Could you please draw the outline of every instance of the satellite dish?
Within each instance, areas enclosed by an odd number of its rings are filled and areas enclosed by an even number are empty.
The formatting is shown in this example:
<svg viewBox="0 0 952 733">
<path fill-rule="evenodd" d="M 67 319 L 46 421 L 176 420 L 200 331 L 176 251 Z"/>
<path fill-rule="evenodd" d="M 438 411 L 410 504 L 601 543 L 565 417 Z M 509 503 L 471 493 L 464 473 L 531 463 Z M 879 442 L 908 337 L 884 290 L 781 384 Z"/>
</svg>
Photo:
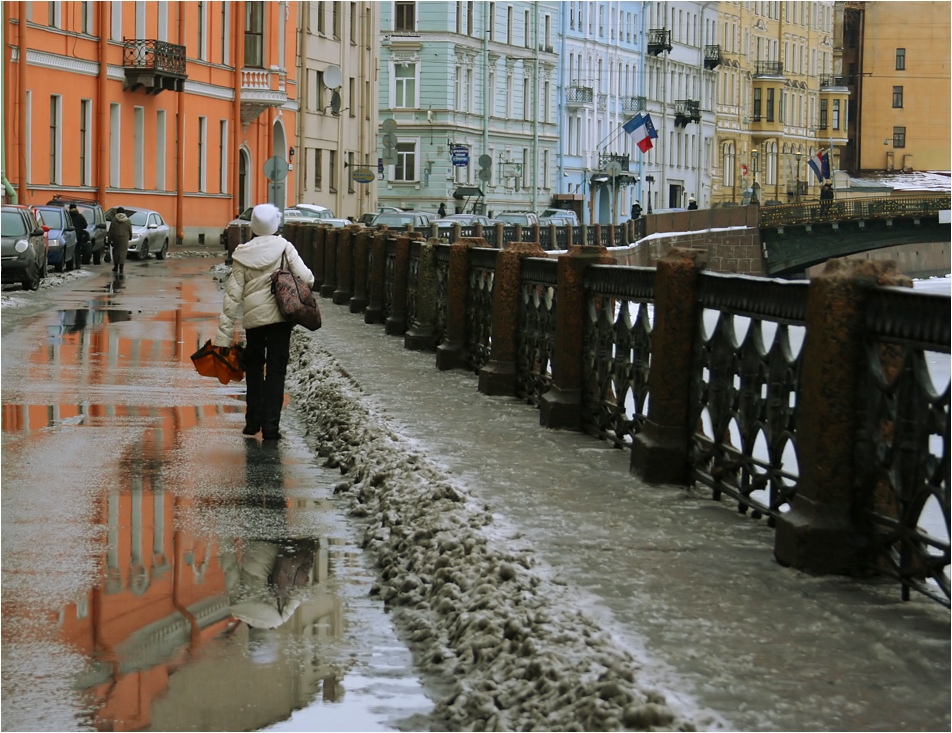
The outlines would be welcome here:
<svg viewBox="0 0 952 733">
<path fill-rule="evenodd" d="M 331 105 L 332 114 L 339 115 L 341 108 L 341 96 L 339 92 L 334 91 L 331 97 Z"/>
<path fill-rule="evenodd" d="M 342 82 L 342 73 L 340 67 L 334 65 L 330 65 L 324 71 L 323 79 L 325 87 L 332 89 L 336 89 L 340 87 Z"/>
</svg>

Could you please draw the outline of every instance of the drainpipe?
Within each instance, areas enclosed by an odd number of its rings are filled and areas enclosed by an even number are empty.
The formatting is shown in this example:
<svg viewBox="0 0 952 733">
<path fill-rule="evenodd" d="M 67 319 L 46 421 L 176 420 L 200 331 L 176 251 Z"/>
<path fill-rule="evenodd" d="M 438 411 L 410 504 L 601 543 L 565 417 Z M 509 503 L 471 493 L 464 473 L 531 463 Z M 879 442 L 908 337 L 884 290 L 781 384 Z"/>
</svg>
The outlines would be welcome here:
<svg viewBox="0 0 952 733">
<path fill-rule="evenodd" d="M 534 184 L 532 188 L 532 211 L 538 211 L 539 169 L 538 153 L 539 139 L 539 86 L 540 62 L 539 39 L 539 7 L 536 3 L 533 15 L 534 37 L 534 59 L 535 69 L 534 94 L 533 154 L 532 168 Z"/>
<path fill-rule="evenodd" d="M 26 3 L 17 3 L 19 12 L 18 19 L 18 57 L 19 107 L 18 114 L 19 134 L 18 157 L 19 176 L 18 195 L 19 203 L 27 203 L 26 189 L 27 181 L 27 156 L 26 151 L 27 129 L 26 99 L 27 95 L 27 76 L 26 72 L 27 60 L 27 36 Z"/>
<path fill-rule="evenodd" d="M 16 204 L 18 200 L 16 191 L 7 178 L 5 174 L 6 165 L 5 161 L 7 142 L 7 132 L 5 128 L 0 134 L 2 137 L 2 145 L 0 145 L 0 181 L 2 181 L 5 202 Z M 9 29 L 13 26 L 10 21 L 8 6 L 9 4 L 5 4 L 3 10 L 3 16 L 4 28 Z M 6 77 L 8 69 L 5 57 L 2 66 L 2 80 L 0 83 L 4 90 L 8 88 L 6 84 Z M 4 93 L 0 99 L 0 119 L 5 119 L 6 94 Z M 7 45 L 11 45 L 8 38 Z"/>
<path fill-rule="evenodd" d="M 641 28 L 639 49 L 641 60 L 641 95 L 645 101 L 645 108 L 644 110 L 647 114 L 648 98 L 647 77 L 646 50 L 646 42 L 647 8 L 650 3 L 646 0 L 641 3 Z M 643 182 L 645 171 L 644 155 L 643 153 L 638 156 L 638 169 L 637 200 L 640 204 L 644 193 Z M 643 211 L 647 212 L 647 206 L 645 206 Z"/>
<path fill-rule="evenodd" d="M 484 90 L 483 135 L 483 154 L 489 155 L 490 100 L 491 100 L 489 85 L 489 30 L 492 19 L 489 15 L 490 3 L 482 2 L 484 20 L 483 39 L 484 73 L 483 86 Z M 483 198 L 484 212 L 489 212 L 489 203 L 485 194 Z M 487 186 L 488 181 L 479 181 L 478 186 Z"/>
<path fill-rule="evenodd" d="M 113 11 L 111 3 L 102 3 L 99 17 L 100 21 L 99 40 L 98 102 L 95 106 L 96 124 L 96 132 L 98 143 L 98 175 L 95 176 L 97 181 L 97 199 L 104 209 L 109 208 L 106 199 L 106 194 L 109 177 L 109 166 L 108 153 L 110 147 L 108 143 L 109 137 L 108 130 L 110 106 L 107 102 L 108 86 L 108 43 L 110 35 L 111 16 Z M 104 11 L 109 7 L 109 13 Z"/>
<path fill-rule="evenodd" d="M 560 12 L 561 23 L 560 62 L 568 57 L 566 53 L 567 49 L 567 23 L 568 13 Z M 561 183 L 565 177 L 565 155 L 562 151 L 563 149 L 562 142 L 563 136 L 559 136 L 558 155 L 558 168 L 557 177 L 559 184 L 556 188 L 561 192 Z M 567 117 L 567 107 L 563 102 L 565 95 L 564 91 L 558 95 L 559 99 L 557 111 L 559 123 L 571 124 Z M 565 90 L 567 85 L 566 76 L 563 72 L 564 67 L 561 62 L 558 67 L 559 71 L 559 88 Z M 564 139 L 568 139 L 567 130 L 563 127 Z M 566 193 L 570 193 L 571 181 L 567 185 Z M 570 67 L 567 77 L 570 81 L 572 71 Z"/>
<path fill-rule="evenodd" d="M 241 144 L 244 128 L 242 121 L 241 111 L 242 70 L 244 59 L 244 49 L 240 32 L 245 11 L 244 2 L 233 2 L 232 35 L 232 44 L 234 51 L 234 87 L 235 91 L 233 112 L 234 124 L 234 130 L 232 182 L 232 213 L 235 218 L 242 213 L 239 204 L 243 193 L 240 189 L 240 174 Z"/>
<path fill-rule="evenodd" d="M 184 130 L 186 118 L 186 102 L 184 93 L 177 93 L 177 100 L 178 117 L 177 122 L 177 151 L 176 178 L 177 182 L 176 199 L 176 244 L 180 246 L 183 242 L 184 238 L 183 220 L 184 216 L 184 183 L 185 137 Z M 178 17 L 178 44 L 184 48 L 186 44 L 182 5 L 177 3 Z"/>
</svg>

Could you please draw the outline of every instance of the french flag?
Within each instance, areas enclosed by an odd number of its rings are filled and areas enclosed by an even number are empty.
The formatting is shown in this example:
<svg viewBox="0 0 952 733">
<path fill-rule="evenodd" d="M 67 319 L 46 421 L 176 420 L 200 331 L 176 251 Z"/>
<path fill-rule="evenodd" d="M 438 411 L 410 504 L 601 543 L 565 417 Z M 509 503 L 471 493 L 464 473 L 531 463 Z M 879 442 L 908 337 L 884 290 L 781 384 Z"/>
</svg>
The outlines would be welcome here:
<svg viewBox="0 0 952 733">
<path fill-rule="evenodd" d="M 639 112 L 635 117 L 628 121 L 623 125 L 623 129 L 631 136 L 642 153 L 648 152 L 653 146 L 653 142 L 658 136 L 649 114 L 644 112 Z"/>
<path fill-rule="evenodd" d="M 828 151 L 821 151 L 810 158 L 808 162 L 809 166 L 813 171 L 821 183 L 831 177 L 829 155 Z"/>
</svg>

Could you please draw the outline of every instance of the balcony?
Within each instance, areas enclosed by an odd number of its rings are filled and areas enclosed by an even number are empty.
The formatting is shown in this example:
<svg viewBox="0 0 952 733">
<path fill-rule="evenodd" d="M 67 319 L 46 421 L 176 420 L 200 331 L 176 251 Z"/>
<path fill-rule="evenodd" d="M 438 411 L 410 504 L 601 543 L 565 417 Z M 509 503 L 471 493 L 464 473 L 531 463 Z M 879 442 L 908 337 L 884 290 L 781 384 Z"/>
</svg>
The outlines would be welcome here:
<svg viewBox="0 0 952 733">
<path fill-rule="evenodd" d="M 633 96 L 629 97 L 621 97 L 621 103 L 623 111 L 630 112 L 642 111 L 642 110 L 646 109 L 646 97 L 642 96 Z"/>
<path fill-rule="evenodd" d="M 693 100 L 675 100 L 675 127 L 684 127 L 691 122 L 700 123 L 701 119 L 700 110 L 700 102 Z"/>
<path fill-rule="evenodd" d="M 597 110 L 607 110 L 608 106 L 608 95 L 605 93 L 599 93 L 597 100 Z"/>
<path fill-rule="evenodd" d="M 706 45 L 704 49 L 704 67 L 708 70 L 715 70 L 723 61 L 722 54 L 720 45 L 714 44 L 716 45 Z"/>
<path fill-rule="evenodd" d="M 822 75 L 820 77 L 820 85 L 821 89 L 825 88 L 840 87 L 846 87 L 850 82 L 849 78 L 844 76 Z"/>
<path fill-rule="evenodd" d="M 590 104 L 594 101 L 594 93 L 593 88 L 589 87 L 572 85 L 568 87 L 566 95 L 566 104 L 569 106 L 580 106 Z"/>
<path fill-rule="evenodd" d="M 648 51 L 649 55 L 658 56 L 659 54 L 672 51 L 671 35 L 671 31 L 666 29 L 650 29 L 648 33 Z"/>
<path fill-rule="evenodd" d="M 775 77 L 783 77 L 782 63 L 778 61 L 759 61 L 755 63 L 754 77 L 766 76 Z"/>
<path fill-rule="evenodd" d="M 267 109 L 281 107 L 287 103 L 288 97 L 286 89 L 286 73 L 282 70 L 271 70 L 252 68 L 246 68 L 241 70 L 241 112 L 242 124 L 246 126 Z"/>
<path fill-rule="evenodd" d="M 125 76 L 124 90 L 132 91 L 143 90 L 148 94 L 157 94 L 166 90 L 180 92 L 184 90 L 184 83 L 187 79 L 185 47 L 153 39 L 123 39 L 123 64 Z"/>
</svg>

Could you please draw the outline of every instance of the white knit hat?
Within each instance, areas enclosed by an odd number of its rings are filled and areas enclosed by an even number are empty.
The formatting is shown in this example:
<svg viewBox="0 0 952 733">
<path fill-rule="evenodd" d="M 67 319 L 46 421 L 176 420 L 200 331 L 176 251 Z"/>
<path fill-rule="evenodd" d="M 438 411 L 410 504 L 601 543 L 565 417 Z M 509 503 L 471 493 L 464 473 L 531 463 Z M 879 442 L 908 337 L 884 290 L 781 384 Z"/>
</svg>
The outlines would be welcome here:
<svg viewBox="0 0 952 733">
<path fill-rule="evenodd" d="M 276 207 L 269 203 L 256 205 L 253 209 L 251 217 L 251 228 L 253 233 L 257 236 L 270 235 L 276 233 L 281 223 L 281 211 Z"/>
</svg>

